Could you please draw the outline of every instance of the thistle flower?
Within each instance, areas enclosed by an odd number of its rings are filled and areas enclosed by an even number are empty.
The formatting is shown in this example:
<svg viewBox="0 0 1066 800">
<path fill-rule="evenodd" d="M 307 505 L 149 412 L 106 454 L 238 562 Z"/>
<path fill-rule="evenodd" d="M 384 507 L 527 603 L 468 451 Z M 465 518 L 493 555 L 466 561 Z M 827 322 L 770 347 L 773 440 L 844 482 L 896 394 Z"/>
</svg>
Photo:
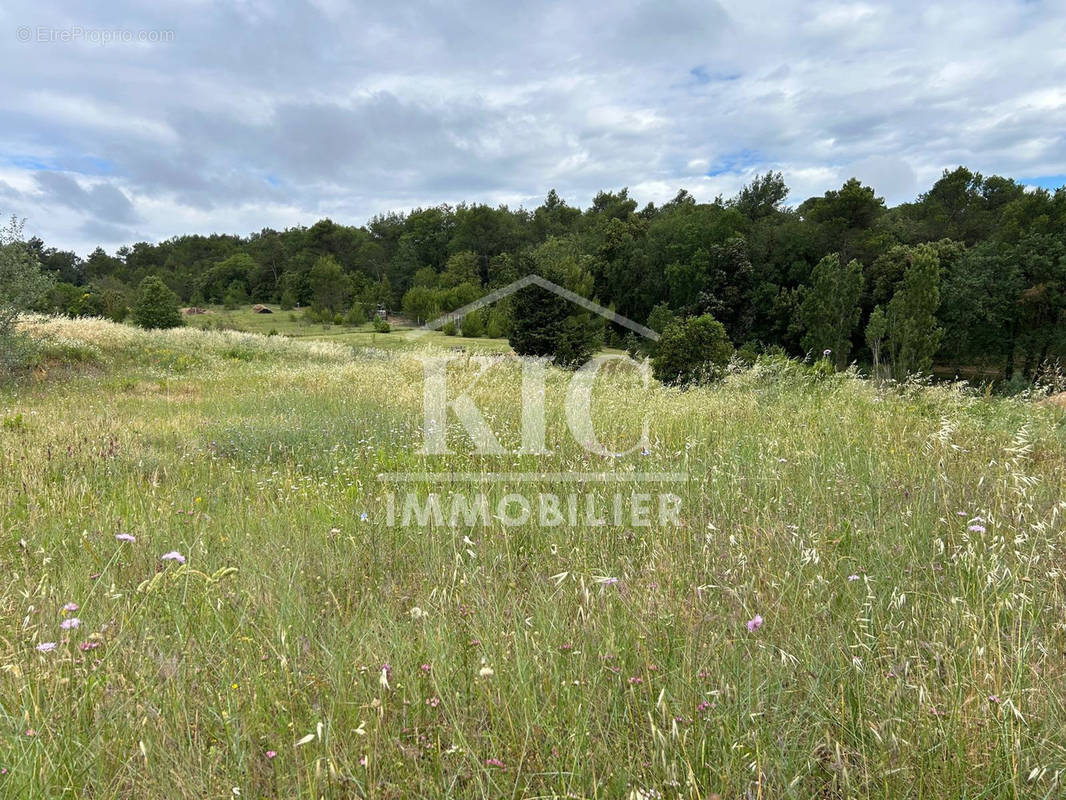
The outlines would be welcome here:
<svg viewBox="0 0 1066 800">
<path fill-rule="evenodd" d="M 171 560 L 176 561 L 180 564 L 186 564 L 186 559 L 179 551 L 171 551 L 160 556 L 160 560 Z"/>
<path fill-rule="evenodd" d="M 763 622 L 763 618 L 757 613 L 753 618 L 746 623 L 747 628 L 749 632 L 753 632 L 757 630 L 762 626 Z"/>
</svg>

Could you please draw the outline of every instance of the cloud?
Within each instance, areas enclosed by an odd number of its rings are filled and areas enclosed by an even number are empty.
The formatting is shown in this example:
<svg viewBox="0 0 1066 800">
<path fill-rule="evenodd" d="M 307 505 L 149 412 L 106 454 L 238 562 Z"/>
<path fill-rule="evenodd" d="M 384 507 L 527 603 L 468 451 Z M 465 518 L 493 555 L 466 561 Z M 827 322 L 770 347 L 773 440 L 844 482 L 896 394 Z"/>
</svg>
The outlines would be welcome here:
<svg viewBox="0 0 1066 800">
<path fill-rule="evenodd" d="M 135 235 L 155 240 L 186 232 L 236 232 L 309 223 L 326 214 L 355 225 L 382 211 L 443 202 L 536 203 L 554 186 L 570 203 L 587 204 L 599 189 L 630 186 L 640 202 L 668 200 L 683 186 L 701 200 L 732 192 L 767 168 L 783 171 L 797 203 L 857 175 L 893 203 L 912 199 L 946 169 L 962 163 L 986 174 L 1053 177 L 1066 171 L 1066 6 L 998 0 L 894 3 L 748 0 L 636 0 L 603 6 L 554 0 L 535 6 L 488 2 L 369 4 L 299 2 L 136 4 L 122 0 L 97 7 L 17 0 L 0 9 L 0 28 L 13 32 L 0 60 L 11 79 L 0 98 L 0 208 L 30 218 L 26 228 L 51 244 L 87 252 L 100 243 L 112 249 Z M 15 42 L 13 30 L 22 25 L 48 30 L 174 31 L 170 42 Z"/>
<path fill-rule="evenodd" d="M 92 185 L 87 189 L 82 187 L 76 179 L 65 173 L 42 171 L 36 173 L 34 178 L 47 203 L 48 202 L 82 212 L 103 222 L 120 223 L 130 223 L 136 221 L 137 217 L 129 198 L 119 189 L 110 183 L 99 183 Z"/>
</svg>

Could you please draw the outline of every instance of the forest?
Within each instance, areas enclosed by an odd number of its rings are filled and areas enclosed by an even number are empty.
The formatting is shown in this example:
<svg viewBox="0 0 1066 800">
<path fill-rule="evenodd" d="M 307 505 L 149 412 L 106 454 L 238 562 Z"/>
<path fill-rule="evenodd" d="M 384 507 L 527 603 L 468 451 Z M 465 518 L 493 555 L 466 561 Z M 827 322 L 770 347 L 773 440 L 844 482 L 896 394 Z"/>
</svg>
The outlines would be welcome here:
<svg viewBox="0 0 1066 800">
<path fill-rule="evenodd" d="M 889 207 L 874 189 L 853 178 L 837 189 L 792 205 L 781 173 L 762 174 L 731 198 L 701 204 L 683 189 L 669 203 L 640 205 L 627 189 L 600 192 L 586 210 L 568 205 L 554 190 L 533 210 L 472 204 L 445 205 L 377 216 L 361 227 L 324 219 L 310 226 L 237 235 L 182 235 L 157 243 L 138 242 L 109 254 L 99 247 L 85 258 L 34 239 L 29 243 L 55 282 L 39 311 L 123 320 L 136 288 L 148 276 L 159 276 L 186 305 L 276 303 L 312 316 L 360 318 L 381 305 L 418 323 L 457 308 L 526 274 L 538 273 L 659 331 L 669 319 L 712 314 L 742 353 L 782 351 L 792 356 L 827 355 L 840 369 L 855 361 L 901 377 L 920 372 L 1027 384 L 1066 354 L 1066 186 L 1053 192 L 959 167 L 948 171 L 915 201 Z M 506 302 L 468 328 L 490 336 L 507 335 L 511 311 Z M 627 346 L 620 330 L 606 330 L 606 345 Z"/>
</svg>

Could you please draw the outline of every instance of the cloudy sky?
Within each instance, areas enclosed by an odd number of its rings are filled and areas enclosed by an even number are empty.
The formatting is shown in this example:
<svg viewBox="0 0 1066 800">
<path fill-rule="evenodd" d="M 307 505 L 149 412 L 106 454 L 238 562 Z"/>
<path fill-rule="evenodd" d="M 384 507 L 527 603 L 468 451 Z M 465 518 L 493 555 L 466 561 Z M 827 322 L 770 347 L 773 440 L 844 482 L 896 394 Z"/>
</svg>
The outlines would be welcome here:
<svg viewBox="0 0 1066 800">
<path fill-rule="evenodd" d="M 644 0 L 640 2 L 408 2 L 349 4 L 334 0 L 250 0 L 243 2 L 8 2 L 0 6 L 0 213 L 27 217 L 27 232 L 80 253 L 189 232 L 247 232 L 310 223 L 323 216 L 358 225 L 380 211 L 463 200 L 535 207 L 552 186 L 571 203 L 586 205 L 598 189 L 628 187 L 640 202 L 667 200 L 683 187 L 702 200 L 733 192 L 760 170 L 783 170 L 795 203 L 857 175 L 893 203 L 911 199 L 947 168 L 960 164 L 1045 186 L 1066 184 L 1066 4 L 1058 0 L 985 0 L 846 3 L 811 0 Z"/>
</svg>

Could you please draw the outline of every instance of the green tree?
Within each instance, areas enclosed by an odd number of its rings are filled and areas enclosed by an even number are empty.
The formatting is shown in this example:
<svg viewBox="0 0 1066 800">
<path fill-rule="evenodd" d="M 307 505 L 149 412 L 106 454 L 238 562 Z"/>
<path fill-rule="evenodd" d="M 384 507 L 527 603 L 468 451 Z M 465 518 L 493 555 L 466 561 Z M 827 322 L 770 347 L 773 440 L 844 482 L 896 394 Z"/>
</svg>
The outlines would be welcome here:
<svg viewBox="0 0 1066 800">
<path fill-rule="evenodd" d="M 873 360 L 873 376 L 879 379 L 881 371 L 881 351 L 887 331 L 887 318 L 882 308 L 879 304 L 874 309 L 870 316 L 865 332 L 866 342 L 870 349 Z"/>
<path fill-rule="evenodd" d="M 178 327 L 184 324 L 179 307 L 179 301 L 177 295 L 157 276 L 152 275 L 143 279 L 138 288 L 137 296 L 133 309 L 133 319 L 139 326 L 149 329 L 162 329 Z"/>
<path fill-rule="evenodd" d="M 344 318 L 344 323 L 348 325 L 361 325 L 367 323 L 367 315 L 364 307 L 361 302 L 356 301 L 352 305 Z"/>
<path fill-rule="evenodd" d="M 781 207 L 789 192 L 781 173 L 769 171 L 763 176 L 758 176 L 750 183 L 743 187 L 736 197 L 729 201 L 729 205 L 739 211 L 751 220 L 757 220 L 773 215 L 781 210 Z"/>
<path fill-rule="evenodd" d="M 350 283 L 339 264 L 334 257 L 328 255 L 319 257 L 310 271 L 309 280 L 313 300 L 313 304 L 316 308 L 337 311 L 344 308 L 350 295 Z"/>
<path fill-rule="evenodd" d="M 235 309 L 247 303 L 248 299 L 244 284 L 238 281 L 234 281 L 229 285 L 224 296 L 224 307 L 230 310 Z"/>
<path fill-rule="evenodd" d="M 647 327 L 659 333 L 663 333 L 669 325 L 677 319 L 677 318 L 670 306 L 665 303 L 659 303 L 653 309 L 647 320 Z"/>
<path fill-rule="evenodd" d="M 461 332 L 464 337 L 473 338 L 477 338 L 484 335 L 485 327 L 484 316 L 480 310 L 475 309 L 464 316 L 461 321 Z"/>
<path fill-rule="evenodd" d="M 892 362 L 893 375 L 899 380 L 911 374 L 929 372 L 942 335 L 936 315 L 940 302 L 940 262 L 935 248 L 931 245 L 921 245 L 911 249 L 910 260 L 899 286 L 889 303 L 886 318 L 887 327 L 886 346 Z"/>
<path fill-rule="evenodd" d="M 502 338 L 507 336 L 509 328 L 509 318 L 506 312 L 499 308 L 495 308 L 489 313 L 486 325 L 485 335 L 490 338 Z"/>
<path fill-rule="evenodd" d="M 511 297 L 512 322 L 508 336 L 509 342 L 517 354 L 524 356 L 550 357 L 560 366 L 574 368 L 582 365 L 603 342 L 603 319 L 543 288 L 534 285 L 522 289 Z M 584 297 L 591 297 L 593 290 L 593 277 L 587 268 L 588 262 L 572 239 L 552 239 L 537 248 L 531 256 L 535 270 L 540 276 Z"/>
<path fill-rule="evenodd" d="M 438 316 L 440 312 L 440 302 L 436 291 L 428 287 L 416 285 L 405 293 L 402 302 L 403 313 L 416 324 L 421 324 L 431 320 Z"/>
<path fill-rule="evenodd" d="M 32 356 L 33 346 L 28 336 L 18 333 L 16 329 L 17 318 L 21 313 L 30 309 L 44 296 L 54 281 L 53 277 L 42 272 L 36 254 L 23 239 L 23 223 L 12 215 L 8 224 L 0 233 L 0 374 L 9 373 L 25 365 Z"/>
<path fill-rule="evenodd" d="M 861 313 L 860 302 L 863 285 L 862 265 L 855 259 L 843 266 L 838 255 L 832 254 L 822 259 L 813 270 L 811 277 L 812 282 L 805 292 L 799 308 L 799 314 L 806 331 L 802 341 L 803 348 L 820 356 L 825 350 L 830 350 L 834 362 L 838 369 L 846 368 L 851 347 L 851 335 L 859 321 Z"/>
<path fill-rule="evenodd" d="M 653 377 L 664 383 L 674 385 L 686 385 L 709 382 L 720 378 L 733 353 L 733 347 L 722 324 L 709 314 L 673 322 L 666 328 L 657 344 L 656 353 L 652 360 Z"/>
<path fill-rule="evenodd" d="M 440 285 L 446 288 L 450 288 L 465 284 L 471 284 L 475 286 L 480 286 L 479 258 L 476 253 L 469 251 L 462 251 L 451 256 L 448 260 L 445 270 L 439 277 Z"/>
</svg>

